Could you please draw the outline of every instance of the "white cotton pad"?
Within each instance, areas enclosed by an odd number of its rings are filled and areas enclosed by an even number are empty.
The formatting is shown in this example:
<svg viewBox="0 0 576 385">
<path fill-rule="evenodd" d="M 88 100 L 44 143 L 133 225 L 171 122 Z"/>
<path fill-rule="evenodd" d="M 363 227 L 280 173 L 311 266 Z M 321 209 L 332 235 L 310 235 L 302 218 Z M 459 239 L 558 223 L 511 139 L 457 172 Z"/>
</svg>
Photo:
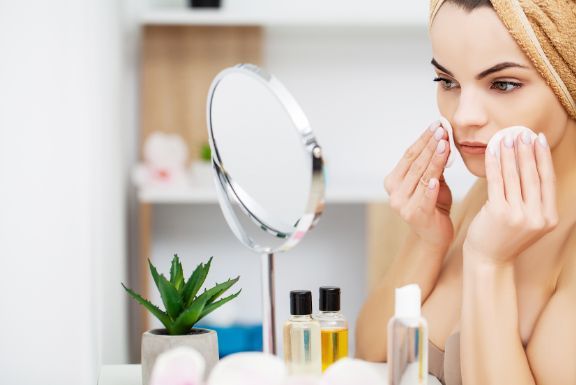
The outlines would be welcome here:
<svg viewBox="0 0 576 385">
<path fill-rule="evenodd" d="M 324 373 L 320 381 L 320 385 L 348 385 L 352 384 L 373 385 L 380 385 L 387 384 L 385 373 L 382 373 L 382 365 L 374 364 L 362 360 L 347 358 L 347 357 L 339 360 L 328 368 Z"/>
<path fill-rule="evenodd" d="M 242 352 L 229 355 L 218 362 L 211 372 L 207 385 L 282 385 L 286 379 L 288 374 L 287 368 L 283 360 L 273 355 L 260 352 Z"/>
<path fill-rule="evenodd" d="M 512 135 L 513 140 L 516 140 L 517 136 L 527 130 L 530 134 L 532 143 L 537 138 L 537 134 L 530 129 L 526 127 L 522 126 L 512 126 L 503 129 L 497 132 L 492 137 L 489 142 L 487 146 L 487 150 L 496 155 L 499 156 L 500 152 L 500 143 L 503 138 L 508 134 Z"/>
</svg>

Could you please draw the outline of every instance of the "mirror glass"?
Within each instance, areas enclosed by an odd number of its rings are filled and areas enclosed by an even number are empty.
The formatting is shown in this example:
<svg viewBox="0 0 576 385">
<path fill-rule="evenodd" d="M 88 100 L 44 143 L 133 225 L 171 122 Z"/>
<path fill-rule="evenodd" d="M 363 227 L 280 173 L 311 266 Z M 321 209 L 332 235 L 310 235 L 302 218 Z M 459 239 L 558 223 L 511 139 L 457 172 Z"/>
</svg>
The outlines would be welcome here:
<svg viewBox="0 0 576 385">
<path fill-rule="evenodd" d="M 214 163 L 217 170 L 217 184 L 220 199 L 226 218 L 237 236 L 249 247 L 260 252 L 271 252 L 292 247 L 315 222 L 321 211 L 324 184 L 320 149 L 300 108 L 288 92 L 275 78 L 256 66 L 243 64 L 224 70 L 214 80 L 208 101 L 208 120 Z"/>
</svg>

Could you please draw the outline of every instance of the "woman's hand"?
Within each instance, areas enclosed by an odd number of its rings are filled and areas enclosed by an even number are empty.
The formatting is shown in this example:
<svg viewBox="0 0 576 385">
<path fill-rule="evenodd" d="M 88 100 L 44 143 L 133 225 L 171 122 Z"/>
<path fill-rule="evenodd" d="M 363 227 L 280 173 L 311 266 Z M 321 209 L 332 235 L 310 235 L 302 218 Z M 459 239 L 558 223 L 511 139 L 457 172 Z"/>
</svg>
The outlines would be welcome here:
<svg viewBox="0 0 576 385">
<path fill-rule="evenodd" d="M 384 186 L 390 198 L 390 205 L 410 226 L 415 233 L 423 240 L 432 245 L 443 249 L 448 247 L 453 238 L 453 225 L 449 215 L 452 203 L 452 195 L 443 177 L 443 171 L 448 159 L 450 151 L 447 132 L 437 121 L 429 127 L 412 146 L 407 149 L 402 158 L 392 171 L 385 179 Z"/>
<path fill-rule="evenodd" d="M 510 134 L 500 142 L 500 163 L 497 157 L 488 151 L 485 155 L 485 162 L 488 191 L 488 200 L 470 224 L 464 244 L 465 253 L 470 253 L 481 258 L 490 263 L 501 264 L 511 263 L 517 255 L 554 228 L 558 222 L 556 202 L 555 177 L 550 148 L 543 134 L 539 135 L 537 140 L 532 142 L 527 132 L 520 134 L 515 141 Z"/>
</svg>

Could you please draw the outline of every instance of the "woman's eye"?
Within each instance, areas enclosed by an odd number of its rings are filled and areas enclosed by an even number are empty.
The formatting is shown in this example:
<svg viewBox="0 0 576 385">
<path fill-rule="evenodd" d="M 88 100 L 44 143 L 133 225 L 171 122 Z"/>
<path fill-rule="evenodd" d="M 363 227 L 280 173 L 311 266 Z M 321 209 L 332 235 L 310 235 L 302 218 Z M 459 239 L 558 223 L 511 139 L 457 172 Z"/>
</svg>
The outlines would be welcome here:
<svg viewBox="0 0 576 385">
<path fill-rule="evenodd" d="M 522 84 L 516 82 L 506 81 L 494 81 L 491 86 L 492 89 L 503 92 L 509 92 L 513 90 L 522 86 Z"/>
<path fill-rule="evenodd" d="M 455 81 L 445 78 L 438 77 L 433 79 L 434 82 L 440 82 L 442 87 L 447 90 L 449 90 L 457 87 L 457 83 Z"/>
</svg>

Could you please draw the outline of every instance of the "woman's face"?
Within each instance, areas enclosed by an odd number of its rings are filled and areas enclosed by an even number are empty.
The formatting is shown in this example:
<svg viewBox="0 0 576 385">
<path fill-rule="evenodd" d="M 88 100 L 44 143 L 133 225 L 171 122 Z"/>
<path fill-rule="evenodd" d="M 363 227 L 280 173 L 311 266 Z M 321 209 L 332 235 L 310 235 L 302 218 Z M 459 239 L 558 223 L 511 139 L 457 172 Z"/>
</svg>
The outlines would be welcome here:
<svg viewBox="0 0 576 385">
<path fill-rule="evenodd" d="M 509 126 L 520 125 L 528 127 L 537 133 L 544 132 L 552 149 L 559 143 L 564 134 L 569 118 L 556 96 L 525 55 L 500 20 L 494 10 L 488 7 L 482 7 L 469 12 L 447 2 L 439 10 L 433 22 L 430 33 L 432 42 L 433 60 L 438 82 L 437 99 L 440 113 L 450 121 L 453 127 L 455 144 L 469 170 L 475 175 L 481 177 L 485 176 L 483 149 L 466 146 L 465 142 L 485 145 L 496 132 Z"/>
</svg>

